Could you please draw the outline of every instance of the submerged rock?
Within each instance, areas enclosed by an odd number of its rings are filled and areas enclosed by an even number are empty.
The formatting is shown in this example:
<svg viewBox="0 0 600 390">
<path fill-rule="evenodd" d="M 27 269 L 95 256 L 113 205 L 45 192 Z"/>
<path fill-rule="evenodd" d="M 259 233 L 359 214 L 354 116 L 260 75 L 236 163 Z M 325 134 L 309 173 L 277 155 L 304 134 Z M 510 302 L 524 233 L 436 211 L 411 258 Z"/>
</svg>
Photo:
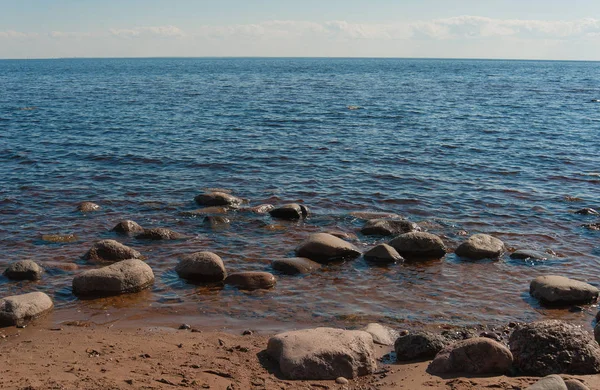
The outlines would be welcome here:
<svg viewBox="0 0 600 390">
<path fill-rule="evenodd" d="M 267 347 L 267 352 L 279 365 L 281 371 L 285 378 L 295 380 L 334 380 L 339 377 L 350 378 L 371 374 L 376 370 L 376 363 L 373 342 L 370 334 L 363 331 L 356 331 L 328 328 L 317 328 L 281 333 L 270 338 Z"/>
<path fill-rule="evenodd" d="M 185 235 L 178 233 L 166 228 L 152 228 L 150 229 L 144 229 L 143 233 L 142 233 L 134 237 L 138 239 L 159 240 L 176 240 L 188 238 Z"/>
<path fill-rule="evenodd" d="M 296 250 L 296 255 L 299 257 L 305 257 L 320 263 L 325 263 L 333 261 L 358 257 L 361 253 L 354 245 L 332 235 L 325 233 L 317 233 L 309 236 Z"/>
<path fill-rule="evenodd" d="M 254 213 L 259 214 L 265 214 L 269 212 L 274 209 L 274 206 L 270 204 L 262 204 L 257 206 L 249 207 L 247 210 Z"/>
<path fill-rule="evenodd" d="M 600 215 L 600 213 L 594 209 L 592 208 L 584 208 L 575 212 L 576 214 L 585 215 Z"/>
<path fill-rule="evenodd" d="M 133 234 L 140 233 L 144 231 L 144 228 L 134 221 L 130 220 L 123 220 L 118 223 L 118 224 L 114 226 L 111 230 L 121 234 Z"/>
<path fill-rule="evenodd" d="M 274 208 L 268 212 L 274 218 L 293 220 L 305 218 L 308 216 L 308 209 L 306 206 L 295 203 L 291 203 Z"/>
<path fill-rule="evenodd" d="M 142 258 L 141 253 L 114 240 L 108 239 L 95 242 L 90 249 L 84 256 L 85 259 L 93 261 L 97 261 L 114 262 L 129 259 L 137 259 Z"/>
<path fill-rule="evenodd" d="M 269 289 L 274 287 L 276 283 L 276 279 L 271 273 L 265 272 L 237 272 L 226 277 L 224 281 L 225 284 L 232 285 L 242 290 L 246 290 Z"/>
<path fill-rule="evenodd" d="M 600 230 L 600 223 L 590 223 L 592 224 L 587 224 L 581 225 L 584 227 L 590 230 Z"/>
<path fill-rule="evenodd" d="M 443 257 L 446 252 L 446 248 L 441 238 L 430 233 L 422 232 L 409 232 L 401 235 L 393 239 L 389 244 L 391 246 L 402 256 L 407 260 L 428 259 L 438 259 Z"/>
<path fill-rule="evenodd" d="M 378 235 L 385 236 L 396 235 L 416 231 L 421 231 L 421 228 L 415 223 L 407 220 L 399 219 L 372 219 L 367 221 L 361 231 L 362 235 Z"/>
<path fill-rule="evenodd" d="M 72 285 L 74 294 L 78 296 L 107 296 L 139 292 L 151 286 L 154 282 L 154 275 L 152 270 L 145 262 L 135 259 L 123 260 L 105 267 L 85 271 L 75 276 Z"/>
<path fill-rule="evenodd" d="M 567 304 L 588 303 L 596 301 L 599 295 L 599 289 L 587 283 L 560 276 L 550 275 L 537 277 L 530 283 L 530 294 L 544 303 L 555 304 Z"/>
<path fill-rule="evenodd" d="M 404 258 L 391 246 L 386 244 L 380 244 L 370 249 L 364 253 L 363 257 L 368 261 L 375 263 L 390 263 L 403 262 Z"/>
<path fill-rule="evenodd" d="M 50 297 L 44 293 L 40 292 L 33 292 L 31 293 L 6 297 L 0 300 L 0 326 L 13 326 L 11 325 L 21 326 L 25 325 L 31 321 L 44 315 L 51 311 L 54 306 Z"/>
<path fill-rule="evenodd" d="M 91 202 L 86 201 L 78 204 L 77 209 L 78 211 L 83 212 L 92 212 L 100 210 L 100 206 L 96 204 Z"/>
<path fill-rule="evenodd" d="M 193 281 L 206 282 L 216 282 L 224 280 L 227 274 L 223 261 L 218 255 L 210 252 L 196 252 L 183 257 L 176 268 L 176 272 L 181 278 Z"/>
<path fill-rule="evenodd" d="M 63 235 L 59 234 L 46 234 L 41 236 L 43 241 L 58 243 L 67 243 L 74 242 L 78 240 L 78 237 L 74 234 L 65 234 Z"/>
<path fill-rule="evenodd" d="M 364 211 L 358 211 L 354 212 L 351 212 L 350 215 L 356 218 L 361 219 L 367 220 L 376 219 L 403 219 L 400 215 L 393 213 L 382 212 Z"/>
<path fill-rule="evenodd" d="M 227 193 L 221 192 L 206 192 L 208 193 L 201 194 L 195 197 L 195 202 L 200 205 L 207 206 L 230 206 L 235 207 L 240 205 L 243 201 L 242 199 L 234 196 Z"/>
<path fill-rule="evenodd" d="M 455 250 L 456 255 L 465 258 L 476 260 L 487 258 L 491 259 L 498 258 L 505 250 L 505 245 L 501 240 L 486 234 L 475 234 L 470 237 Z"/>
<path fill-rule="evenodd" d="M 306 258 L 295 257 L 297 258 L 287 258 L 274 260 L 272 263 L 272 267 L 273 269 L 282 273 L 288 275 L 304 274 L 309 273 L 317 269 L 321 268 L 321 264 Z"/>
<path fill-rule="evenodd" d="M 44 271 L 42 267 L 35 262 L 31 260 L 20 260 L 9 265 L 5 271 L 4 270 L 4 275 L 8 278 L 14 280 L 40 280 Z"/>
<path fill-rule="evenodd" d="M 216 230 L 221 230 L 226 229 L 230 227 L 231 220 L 228 218 L 224 216 L 206 216 L 203 222 L 211 227 L 211 229 Z"/>
<path fill-rule="evenodd" d="M 418 331 L 420 332 L 411 333 L 397 338 L 394 345 L 394 348 L 396 355 L 398 361 L 425 360 L 432 359 L 435 355 L 447 345 L 448 341 L 440 335 L 429 332 Z"/>
<path fill-rule="evenodd" d="M 510 256 L 510 258 L 520 260 L 540 260 L 538 261 L 546 260 L 548 259 L 548 255 L 544 253 L 539 252 L 532 250 L 524 249 L 520 249 L 513 252 Z"/>
<path fill-rule="evenodd" d="M 508 348 L 501 344 L 491 339 L 482 337 L 476 337 L 457 342 L 446 347 L 438 353 L 434 359 L 429 365 L 427 371 L 433 374 L 458 374 L 463 373 L 480 375 L 497 374 L 506 374 L 510 370 L 513 360 L 512 354 Z"/>
</svg>

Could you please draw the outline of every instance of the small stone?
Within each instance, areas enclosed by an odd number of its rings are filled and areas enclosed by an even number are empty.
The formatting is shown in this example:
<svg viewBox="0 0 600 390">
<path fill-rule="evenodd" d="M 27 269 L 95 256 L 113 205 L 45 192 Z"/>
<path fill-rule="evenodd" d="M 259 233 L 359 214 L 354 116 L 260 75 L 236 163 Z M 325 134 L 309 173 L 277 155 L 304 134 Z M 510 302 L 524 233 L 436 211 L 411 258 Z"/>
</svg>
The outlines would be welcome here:
<svg viewBox="0 0 600 390">
<path fill-rule="evenodd" d="M 421 228 L 416 223 L 401 219 L 373 219 L 367 221 L 361 231 L 362 235 L 377 235 L 384 236 L 397 235 L 414 231 L 421 231 Z"/>
<path fill-rule="evenodd" d="M 224 281 L 225 284 L 232 285 L 240 289 L 245 290 L 270 289 L 274 287 L 276 283 L 275 277 L 271 274 L 267 272 L 238 272 L 227 276 Z"/>
<path fill-rule="evenodd" d="M 82 202 L 77 206 L 77 210 L 81 212 L 92 212 L 100 210 L 100 206 L 94 203 L 86 201 L 87 202 Z"/>
<path fill-rule="evenodd" d="M 594 209 L 592 208 L 583 208 L 575 212 L 576 214 L 585 215 L 600 215 L 600 213 Z"/>
<path fill-rule="evenodd" d="M 305 218 L 308 216 L 308 209 L 306 206 L 295 203 L 291 203 L 274 208 L 268 212 L 274 218 L 284 219 L 289 220 L 295 220 Z"/>
<path fill-rule="evenodd" d="M 195 202 L 200 205 L 207 206 L 239 206 L 243 202 L 242 199 L 226 193 L 216 191 L 218 192 L 210 192 L 199 195 L 195 197 Z"/>
<path fill-rule="evenodd" d="M 596 301 L 600 293 L 599 289 L 587 283 L 556 275 L 538 276 L 530 283 L 530 294 L 544 303 L 553 304 L 569 304 L 588 303 Z"/>
<path fill-rule="evenodd" d="M 299 257 L 305 257 L 320 263 L 325 263 L 333 261 L 355 258 L 361 255 L 359 250 L 353 245 L 339 238 L 326 233 L 317 233 L 309 236 L 296 250 L 296 255 Z"/>
<path fill-rule="evenodd" d="M 120 234 L 131 234 L 140 233 L 144 231 L 144 228 L 134 221 L 130 220 L 123 220 L 118 223 L 118 224 L 114 226 L 111 230 L 116 232 Z"/>
<path fill-rule="evenodd" d="M 273 260 L 272 265 L 273 269 L 287 275 L 307 274 L 322 267 L 320 264 L 307 258 L 295 257 L 297 258 L 288 258 Z"/>
<path fill-rule="evenodd" d="M 85 259 L 93 261 L 99 261 L 114 262 L 129 259 L 137 259 L 142 258 L 142 255 L 137 251 L 114 240 L 107 239 L 95 242 L 90 249 L 84 256 Z"/>
<path fill-rule="evenodd" d="M 398 236 L 389 243 L 401 256 L 408 260 L 417 260 L 440 259 L 446 254 L 446 248 L 441 238 L 430 233 L 422 232 L 410 232 Z"/>
<path fill-rule="evenodd" d="M 187 324 L 181 324 L 178 329 L 181 330 L 190 330 L 192 328 L 191 325 Z"/>
<path fill-rule="evenodd" d="M 161 240 L 177 240 L 186 238 L 186 236 L 182 234 L 178 233 L 166 228 L 152 228 L 150 229 L 146 229 L 140 234 L 134 237 L 138 239 Z"/>
<path fill-rule="evenodd" d="M 404 258 L 391 246 L 387 244 L 379 244 L 368 251 L 364 253 L 363 257 L 368 261 L 375 263 L 390 263 L 403 262 Z"/>
<path fill-rule="evenodd" d="M 476 234 L 470 237 L 455 250 L 455 254 L 458 256 L 470 259 L 477 260 L 487 258 L 494 259 L 499 257 L 505 250 L 505 245 L 501 240 L 486 234 Z"/>
<path fill-rule="evenodd" d="M 41 280 L 44 269 L 35 262 L 31 260 L 20 260 L 9 265 L 4 272 L 4 276 L 10 279 L 15 280 L 32 280 L 30 281 Z"/>
<path fill-rule="evenodd" d="M 558 375 L 550 375 L 541 379 L 532 385 L 526 388 L 525 390 L 568 390 L 568 389 L 563 379 Z"/>
<path fill-rule="evenodd" d="M 334 381 L 338 384 L 345 385 L 349 384 L 349 380 L 343 377 L 339 377 Z"/>
<path fill-rule="evenodd" d="M 185 255 L 178 264 L 175 269 L 177 273 L 181 278 L 193 281 L 204 282 L 218 282 L 224 280 L 227 274 L 223 261 L 219 256 L 211 252 L 198 252 L 186 255 Z"/>
<path fill-rule="evenodd" d="M 251 330 L 244 330 L 242 333 L 242 335 L 246 336 L 249 335 L 253 335 L 253 331 Z"/>
</svg>

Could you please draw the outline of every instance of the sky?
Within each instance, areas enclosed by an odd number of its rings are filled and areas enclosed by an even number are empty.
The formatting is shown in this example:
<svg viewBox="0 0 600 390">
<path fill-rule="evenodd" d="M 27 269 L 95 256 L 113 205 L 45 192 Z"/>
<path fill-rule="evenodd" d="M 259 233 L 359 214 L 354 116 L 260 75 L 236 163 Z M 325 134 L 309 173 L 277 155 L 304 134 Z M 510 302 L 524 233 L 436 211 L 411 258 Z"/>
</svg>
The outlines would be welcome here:
<svg viewBox="0 0 600 390">
<path fill-rule="evenodd" d="M 600 60 L 600 0 L 308 0 L 66 0 L 0 0 L 0 59 L 24 58 L 103 57 L 247 57 L 367 57 L 478 58 L 577 60 Z"/>
</svg>

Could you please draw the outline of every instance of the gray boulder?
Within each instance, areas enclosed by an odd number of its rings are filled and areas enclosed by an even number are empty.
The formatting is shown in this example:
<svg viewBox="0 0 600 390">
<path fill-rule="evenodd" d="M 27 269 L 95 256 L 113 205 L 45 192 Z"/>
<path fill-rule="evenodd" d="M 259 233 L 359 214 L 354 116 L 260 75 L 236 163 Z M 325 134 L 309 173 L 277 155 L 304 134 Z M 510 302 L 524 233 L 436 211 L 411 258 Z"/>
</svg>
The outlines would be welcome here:
<svg viewBox="0 0 600 390">
<path fill-rule="evenodd" d="M 568 390 L 568 389 L 563 379 L 558 375 L 550 375 L 541 379 L 532 385 L 526 388 L 525 390 Z"/>
<path fill-rule="evenodd" d="M 505 251 L 505 245 L 501 240 L 486 234 L 475 234 L 468 238 L 466 241 L 459 245 L 455 251 L 455 255 L 462 257 L 475 260 L 490 258 L 490 259 L 497 258 Z"/>
<path fill-rule="evenodd" d="M 89 270 L 82 272 L 74 277 L 72 285 L 74 294 L 78 296 L 107 296 L 138 292 L 150 287 L 154 281 L 154 275 L 151 268 L 143 261 L 135 259 L 121 261 L 102 268 Z"/>
<path fill-rule="evenodd" d="M 373 342 L 370 334 L 363 331 L 353 331 L 330 328 L 318 328 L 281 333 L 268 340 L 267 352 L 279 365 L 281 372 L 287 379 L 312 380 L 334 380 L 339 377 L 350 378 L 371 374 L 376 370 L 376 363 Z"/>
<path fill-rule="evenodd" d="M 304 274 L 309 273 L 317 269 L 321 268 L 321 264 L 318 263 L 307 258 L 298 258 L 288 258 L 273 260 L 272 265 L 273 269 L 282 273 L 288 275 Z"/>
<path fill-rule="evenodd" d="M 576 379 L 568 379 L 564 381 L 564 382 L 566 386 L 567 390 L 590 390 L 587 386 L 578 380 Z"/>
<path fill-rule="evenodd" d="M 362 235 L 379 235 L 384 236 L 397 235 L 414 231 L 421 231 L 421 228 L 415 223 L 407 220 L 399 219 L 373 219 L 367 221 L 361 231 Z"/>
<path fill-rule="evenodd" d="M 318 262 L 323 263 L 338 260 L 354 258 L 360 256 L 360 251 L 352 244 L 330 234 L 324 233 L 317 233 L 309 236 L 296 250 L 296 255 L 299 257 L 305 257 Z"/>
<path fill-rule="evenodd" d="M 125 220 L 121 221 L 116 225 L 111 230 L 121 234 L 133 234 L 140 233 L 144 231 L 144 228 L 134 221 L 130 220 Z"/>
<path fill-rule="evenodd" d="M 446 248 L 441 238 L 430 233 L 422 232 L 409 232 L 396 237 L 388 244 L 398 251 L 397 252 L 407 260 L 426 259 L 438 259 L 443 257 L 446 252 Z"/>
<path fill-rule="evenodd" d="M 291 203 L 274 208 L 269 211 L 270 215 L 275 218 L 291 220 L 295 220 L 307 217 L 309 212 L 306 206 L 295 203 Z"/>
<path fill-rule="evenodd" d="M 85 201 L 78 204 L 77 209 L 78 211 L 83 212 L 92 212 L 100 210 L 100 206 L 92 202 Z"/>
<path fill-rule="evenodd" d="M 210 252 L 196 252 L 183 257 L 176 267 L 176 272 L 180 277 L 191 281 L 206 282 L 218 282 L 224 280 L 227 274 L 223 261 L 218 255 Z"/>
<path fill-rule="evenodd" d="M 555 320 L 548 320 L 527 324 L 517 325 L 509 339 L 510 349 L 514 357 L 514 366 L 522 375 L 543 376 L 554 374 L 595 374 L 600 373 L 600 346 L 593 340 L 592 335 L 578 326 Z"/>
<path fill-rule="evenodd" d="M 134 237 L 138 239 L 159 240 L 177 240 L 186 238 L 186 236 L 182 234 L 178 233 L 166 228 L 152 228 L 150 229 L 146 229 L 140 234 Z"/>
<path fill-rule="evenodd" d="M 387 326 L 382 325 L 378 323 L 369 323 L 363 330 L 371 335 L 374 343 L 391 346 L 394 345 L 395 341 L 399 336 L 399 332 L 398 331 Z"/>
<path fill-rule="evenodd" d="M 6 297 L 0 300 L 0 326 L 21 326 L 25 325 L 31 321 L 46 314 L 52 310 L 54 306 L 50 297 L 44 293 L 40 292 L 33 292 L 31 293 Z"/>
<path fill-rule="evenodd" d="M 243 201 L 242 199 L 234 196 L 227 193 L 221 192 L 215 191 L 217 192 L 209 192 L 199 195 L 195 197 L 195 202 L 200 205 L 205 206 L 226 206 L 235 207 L 240 205 Z"/>
<path fill-rule="evenodd" d="M 510 256 L 511 259 L 522 260 L 546 260 L 548 259 L 548 255 L 544 253 L 532 250 L 524 249 L 519 249 L 512 253 Z"/>
<path fill-rule="evenodd" d="M 435 375 L 446 374 L 456 374 L 463 373 L 480 375 L 497 374 L 506 374 L 510 369 L 513 361 L 513 357 L 509 349 L 498 342 L 488 338 L 482 337 L 477 337 L 459 341 L 446 347 L 438 353 L 434 359 L 429 365 L 427 371 Z"/>
<path fill-rule="evenodd" d="M 114 262 L 129 259 L 137 259 L 142 258 L 141 253 L 114 240 L 108 239 L 95 242 L 89 250 L 84 256 L 85 259 L 93 261 Z"/>
<path fill-rule="evenodd" d="M 242 290 L 246 290 L 269 289 L 274 287 L 276 283 L 276 279 L 271 273 L 265 272 L 237 272 L 226 277 L 224 281 L 225 284 L 234 286 Z"/>
<path fill-rule="evenodd" d="M 419 331 L 398 337 L 394 344 L 394 348 L 396 355 L 398 361 L 427 360 L 435 357 L 437 353 L 445 347 L 449 343 L 446 339 L 440 335 L 429 332 Z"/>
<path fill-rule="evenodd" d="M 600 293 L 599 289 L 587 283 L 560 276 L 552 275 L 536 277 L 530 284 L 530 295 L 538 299 L 544 303 L 553 304 L 567 304 L 588 303 L 596 301 Z"/>
<path fill-rule="evenodd" d="M 4 270 L 4 275 L 8 278 L 14 280 L 41 280 L 44 269 L 32 260 L 20 260 L 9 265 L 5 271 Z"/>
<path fill-rule="evenodd" d="M 403 262 L 404 258 L 391 246 L 387 244 L 379 244 L 371 249 L 364 253 L 365 260 L 375 263 L 390 263 Z"/>
</svg>

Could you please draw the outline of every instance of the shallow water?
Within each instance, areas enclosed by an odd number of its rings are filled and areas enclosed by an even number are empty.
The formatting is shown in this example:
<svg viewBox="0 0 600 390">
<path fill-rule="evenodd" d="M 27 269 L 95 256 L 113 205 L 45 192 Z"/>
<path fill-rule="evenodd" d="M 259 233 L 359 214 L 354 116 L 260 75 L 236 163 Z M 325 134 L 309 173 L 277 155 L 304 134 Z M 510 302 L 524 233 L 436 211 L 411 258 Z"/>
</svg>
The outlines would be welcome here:
<svg viewBox="0 0 600 390">
<path fill-rule="evenodd" d="M 73 59 L 61 60 L 0 61 L 0 228 L 1 268 L 18 259 L 32 258 L 50 269 L 40 283 L 0 281 L 1 296 L 36 290 L 48 292 L 62 310 L 89 314 L 126 312 L 172 316 L 180 315 L 255 321 L 356 324 L 369 321 L 467 324 L 557 318 L 590 324 L 597 308 L 585 305 L 583 312 L 542 308 L 527 294 L 530 280 L 540 274 L 561 274 L 600 285 L 600 233 L 579 226 L 600 219 L 572 213 L 583 207 L 600 208 L 600 103 L 600 63 L 584 62 L 358 59 Z M 330 266 L 305 277 L 279 276 L 275 290 L 246 293 L 227 287 L 196 286 L 180 281 L 173 269 L 181 254 L 207 249 L 222 256 L 229 271 L 269 270 L 272 259 L 293 255 L 293 249 L 311 232 L 336 230 L 358 234 L 355 245 L 365 249 L 385 239 L 360 236 L 363 220 L 350 216 L 351 211 L 397 212 L 442 236 L 451 249 L 464 239 L 458 231 L 491 233 L 505 241 L 510 248 L 529 248 L 557 254 L 551 262 L 526 263 L 504 257 L 497 261 L 463 261 L 452 254 L 433 262 L 375 267 L 360 259 Z M 126 297 L 82 302 L 71 294 L 71 280 L 76 271 L 61 271 L 49 262 L 76 263 L 83 269 L 95 267 L 80 259 L 94 240 L 113 237 L 141 251 L 157 274 L 153 291 Z M 242 211 L 229 212 L 230 227 L 215 230 L 200 217 L 184 213 L 198 208 L 192 198 L 209 187 L 227 188 L 253 205 L 297 201 L 310 206 L 311 218 L 293 224 Z M 133 219 L 145 227 L 167 227 L 193 237 L 187 241 L 150 242 L 116 236 L 109 231 L 120 219 Z M 100 212 L 84 214 L 74 211 L 78 201 L 91 200 L 103 206 Z M 76 234 L 75 242 L 49 244 L 40 238 L 44 234 Z"/>
</svg>

